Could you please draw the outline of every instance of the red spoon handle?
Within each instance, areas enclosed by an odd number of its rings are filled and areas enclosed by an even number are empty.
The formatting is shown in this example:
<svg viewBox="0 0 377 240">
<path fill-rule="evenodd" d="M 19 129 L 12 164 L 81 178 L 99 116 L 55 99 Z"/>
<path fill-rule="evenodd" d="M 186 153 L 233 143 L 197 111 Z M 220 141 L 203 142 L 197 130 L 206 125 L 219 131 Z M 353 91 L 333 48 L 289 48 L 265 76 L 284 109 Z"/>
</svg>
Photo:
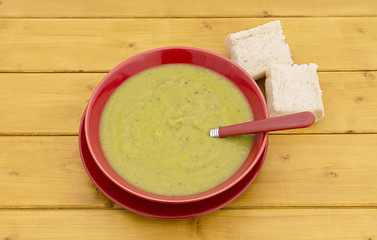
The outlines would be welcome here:
<svg viewBox="0 0 377 240">
<path fill-rule="evenodd" d="M 290 129 L 303 128 L 311 126 L 315 122 L 315 117 L 313 113 L 309 112 L 299 112 L 301 113 L 296 113 L 277 117 L 269 118 L 261 120 L 253 121 L 219 128 L 219 137 L 221 138 L 231 136 L 239 135 L 256 133 L 273 131 Z"/>
</svg>

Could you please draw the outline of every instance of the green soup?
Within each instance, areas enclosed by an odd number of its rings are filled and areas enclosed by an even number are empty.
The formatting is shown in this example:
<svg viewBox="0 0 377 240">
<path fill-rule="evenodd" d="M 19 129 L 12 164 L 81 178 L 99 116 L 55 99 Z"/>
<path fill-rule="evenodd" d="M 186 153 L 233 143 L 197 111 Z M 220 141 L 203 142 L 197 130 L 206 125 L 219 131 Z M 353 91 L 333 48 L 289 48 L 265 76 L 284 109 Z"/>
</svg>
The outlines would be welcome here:
<svg viewBox="0 0 377 240">
<path fill-rule="evenodd" d="M 100 126 L 100 141 L 106 157 L 112 166 L 122 177 L 135 186 L 152 193 L 171 196 L 181 196 L 199 193 L 210 189 L 222 183 L 236 172 L 248 155 L 253 140 L 252 136 L 239 136 L 220 139 L 209 137 L 209 129 L 213 128 L 252 120 L 252 112 L 246 100 L 240 91 L 229 80 L 214 72 L 201 67 L 185 64 L 168 64 L 148 69 L 131 77 L 116 90 L 108 101 L 102 114 Z"/>
</svg>

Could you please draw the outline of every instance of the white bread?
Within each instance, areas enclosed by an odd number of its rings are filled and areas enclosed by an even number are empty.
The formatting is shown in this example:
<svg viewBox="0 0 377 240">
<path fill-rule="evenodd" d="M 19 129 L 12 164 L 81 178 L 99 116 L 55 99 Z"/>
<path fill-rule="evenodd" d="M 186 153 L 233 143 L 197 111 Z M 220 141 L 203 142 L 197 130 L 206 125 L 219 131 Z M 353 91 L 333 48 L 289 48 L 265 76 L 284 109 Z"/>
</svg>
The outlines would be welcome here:
<svg viewBox="0 0 377 240">
<path fill-rule="evenodd" d="M 322 99 L 322 92 L 320 88 L 317 72 L 318 66 L 313 63 L 300 65 L 295 64 L 293 65 L 273 64 L 266 73 L 265 89 L 266 91 L 267 103 L 270 116 L 271 117 L 304 111 L 311 111 L 315 116 L 317 121 L 324 117 L 324 111 Z"/>
<path fill-rule="evenodd" d="M 226 39 L 226 46 L 230 56 L 231 60 L 235 62 L 248 72 L 252 77 L 252 78 L 256 80 L 265 76 L 265 72 L 269 69 L 270 65 L 274 63 L 289 64 L 293 64 L 289 47 L 285 42 L 285 37 L 283 33 L 280 21 L 276 20 L 249 30 L 242 31 L 237 33 L 229 34 Z"/>
</svg>

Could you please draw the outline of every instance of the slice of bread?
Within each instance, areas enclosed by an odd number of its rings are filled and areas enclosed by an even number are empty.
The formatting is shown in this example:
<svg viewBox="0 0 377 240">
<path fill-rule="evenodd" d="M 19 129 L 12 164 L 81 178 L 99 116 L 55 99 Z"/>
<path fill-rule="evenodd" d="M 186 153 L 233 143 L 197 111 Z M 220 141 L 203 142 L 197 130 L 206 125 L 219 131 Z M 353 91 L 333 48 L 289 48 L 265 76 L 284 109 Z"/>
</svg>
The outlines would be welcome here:
<svg viewBox="0 0 377 240">
<path fill-rule="evenodd" d="M 318 66 L 313 63 L 300 65 L 295 64 L 293 65 L 273 64 L 266 73 L 265 89 L 266 91 L 267 103 L 270 116 L 271 117 L 304 111 L 311 111 L 315 116 L 317 121 L 324 117 L 324 109 L 322 99 L 322 92 L 320 88 L 317 72 Z"/>
<path fill-rule="evenodd" d="M 226 39 L 226 46 L 230 56 L 230 58 L 244 69 L 256 80 L 265 76 L 265 72 L 269 69 L 270 65 L 274 63 L 289 64 L 293 64 L 289 47 L 285 42 L 285 37 L 283 33 L 280 21 L 276 20 L 249 30 L 242 31 L 237 33 L 229 34 Z"/>
</svg>

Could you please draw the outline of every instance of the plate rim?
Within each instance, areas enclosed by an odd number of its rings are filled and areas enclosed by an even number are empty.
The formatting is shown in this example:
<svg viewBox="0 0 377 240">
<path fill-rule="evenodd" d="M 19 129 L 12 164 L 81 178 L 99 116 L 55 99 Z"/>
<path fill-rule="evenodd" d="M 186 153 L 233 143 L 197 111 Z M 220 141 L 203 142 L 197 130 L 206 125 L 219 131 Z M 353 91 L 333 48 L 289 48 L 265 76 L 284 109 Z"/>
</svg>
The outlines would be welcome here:
<svg viewBox="0 0 377 240">
<path fill-rule="evenodd" d="M 248 174 L 249 175 L 254 174 L 249 181 L 245 183 L 241 181 L 225 191 L 208 199 L 199 200 L 195 202 L 181 203 L 164 203 L 148 200 L 131 194 L 118 186 L 109 179 L 109 183 L 115 187 L 136 199 L 142 201 L 146 201 L 155 204 L 156 206 L 160 205 L 163 206 L 187 207 L 189 209 L 190 205 L 199 204 L 206 204 L 206 201 L 216 198 L 221 199 L 221 196 L 225 193 L 227 193 L 233 189 L 241 184 L 246 184 L 241 189 L 236 192 L 227 200 L 218 204 L 205 210 L 190 214 L 165 215 L 148 213 L 140 209 L 136 209 L 129 206 L 124 202 L 119 201 L 110 193 L 104 189 L 98 181 L 94 177 L 90 170 L 88 169 L 86 161 L 89 160 L 84 156 L 82 147 L 88 148 L 86 141 L 85 126 L 85 116 L 86 108 L 81 120 L 78 137 L 80 154 L 84 167 L 88 175 L 93 183 L 105 196 L 118 205 L 125 209 L 137 214 L 148 217 L 160 219 L 182 219 L 196 217 L 204 215 L 215 211 L 227 205 L 236 199 L 246 191 L 255 180 L 259 174 L 264 164 L 266 158 L 267 152 L 268 143 L 263 153 L 256 163 L 254 167 Z M 107 178 L 107 176 L 98 169 L 100 174 L 102 173 L 103 177 Z M 255 173 L 254 171 L 255 166 L 259 166 Z M 94 163 L 94 160 L 92 156 L 91 158 Z M 98 167 L 95 163 L 93 166 Z M 88 151 L 90 155 L 90 151 L 88 150 Z M 268 136 L 267 139 L 268 142 Z"/>
</svg>

